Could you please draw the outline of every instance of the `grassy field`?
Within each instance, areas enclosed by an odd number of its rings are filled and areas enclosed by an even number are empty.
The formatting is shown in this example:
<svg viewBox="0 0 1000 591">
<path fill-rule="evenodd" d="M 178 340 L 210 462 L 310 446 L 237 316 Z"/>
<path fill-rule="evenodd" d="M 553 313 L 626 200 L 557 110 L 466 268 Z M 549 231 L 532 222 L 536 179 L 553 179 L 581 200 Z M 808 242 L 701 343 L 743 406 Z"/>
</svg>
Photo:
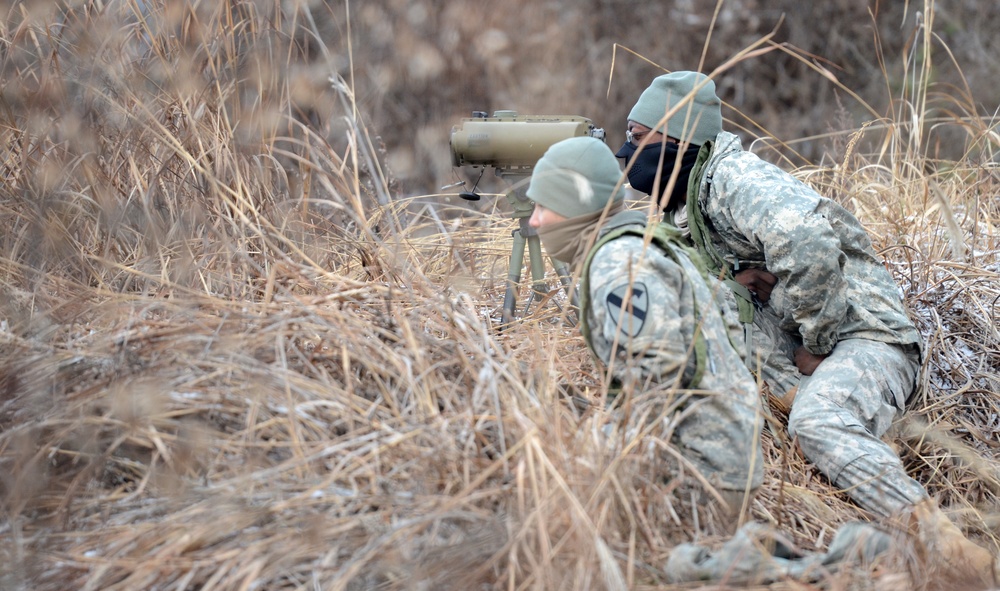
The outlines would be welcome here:
<svg viewBox="0 0 1000 591">
<path fill-rule="evenodd" d="M 498 327 L 513 226 L 498 197 L 475 209 L 433 194 L 404 192 L 392 168 L 420 161 L 418 146 L 436 145 L 447 159 L 447 138 L 413 132 L 411 147 L 387 143 L 378 121 L 417 99 L 369 105 L 354 74 L 388 59 L 349 35 L 351 26 L 377 30 L 378 20 L 363 3 L 326 4 L 327 19 L 306 3 L 88 1 L 0 3 L 0 175 L 0 588 L 14 590 L 666 589 L 662 565 L 671 548 L 682 541 L 719 541 L 730 527 L 683 496 L 683 480 L 661 478 L 669 446 L 631 423 L 607 437 L 602 381 L 558 294 L 501 332 Z M 884 65 L 890 105 L 884 112 L 859 99 L 866 121 L 836 129 L 834 114 L 814 131 L 829 149 L 808 165 L 790 136 L 780 152 L 796 175 L 855 212 L 869 230 L 927 343 L 920 392 L 890 438 L 908 468 L 970 536 L 996 553 L 1000 545 L 1000 181 L 996 111 L 963 85 L 938 83 L 934 60 L 955 64 L 935 31 L 933 4 L 927 4 L 904 52 Z M 823 550 L 839 524 L 868 517 L 803 461 L 778 426 L 765 433 L 766 485 L 742 517 L 775 524 L 805 551 Z M 811 588 L 885 589 L 904 580 L 906 565 L 877 572 L 842 572 Z M 410 79 L 463 86 L 429 54 Z M 832 85 L 830 71 L 806 67 L 807 85 Z M 398 45 L 414 56 L 428 48 L 402 35 Z M 733 50 L 730 74 L 755 58 Z M 744 47 L 788 53 L 761 37 Z M 475 51 L 500 51 L 500 40 L 479 39 Z"/>
</svg>

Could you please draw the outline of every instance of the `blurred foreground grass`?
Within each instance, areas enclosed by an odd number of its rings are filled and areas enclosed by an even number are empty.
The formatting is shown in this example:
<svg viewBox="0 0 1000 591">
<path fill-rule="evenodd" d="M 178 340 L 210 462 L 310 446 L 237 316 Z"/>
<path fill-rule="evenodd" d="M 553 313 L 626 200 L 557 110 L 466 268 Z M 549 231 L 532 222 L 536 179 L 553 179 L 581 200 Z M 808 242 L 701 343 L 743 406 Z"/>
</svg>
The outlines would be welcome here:
<svg viewBox="0 0 1000 591">
<path fill-rule="evenodd" d="M 668 444 L 626 429 L 612 439 L 602 429 L 610 419 L 599 407 L 603 382 L 575 331 L 551 304 L 501 333 L 497 329 L 512 224 L 498 211 L 452 210 L 431 198 L 405 199 L 395 191 L 382 146 L 357 107 L 350 76 L 334 75 L 308 11 L 263 3 L 131 2 L 14 3 L 3 21 L 0 233 L 0 587 L 7 589 L 297 589 L 642 588 L 661 584 L 663 560 L 675 543 L 717 538 L 729 528 L 682 494 L 684 477 L 669 478 L 656 450 Z M 892 115 L 858 129 L 840 130 L 844 160 L 796 173 L 859 214 L 896 279 L 928 343 L 924 386 L 894 440 L 911 471 L 983 545 L 998 550 L 1000 312 L 1000 180 L 996 121 L 976 111 L 973 97 L 938 91 L 929 78 L 929 37 L 919 42 Z M 767 484 L 747 517 L 778 524 L 805 550 L 824 548 L 837 524 L 866 516 L 766 433 Z M 966 148 L 960 160 L 942 160 L 923 134 L 928 126 L 950 127 Z M 841 573 L 838 584 L 871 589 L 870 574 Z"/>
</svg>

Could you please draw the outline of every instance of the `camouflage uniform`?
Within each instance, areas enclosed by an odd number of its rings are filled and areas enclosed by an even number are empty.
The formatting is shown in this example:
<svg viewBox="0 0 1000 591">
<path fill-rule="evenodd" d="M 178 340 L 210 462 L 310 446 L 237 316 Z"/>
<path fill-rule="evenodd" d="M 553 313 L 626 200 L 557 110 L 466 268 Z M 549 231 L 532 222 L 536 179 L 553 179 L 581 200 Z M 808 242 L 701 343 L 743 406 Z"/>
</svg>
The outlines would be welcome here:
<svg viewBox="0 0 1000 591">
<path fill-rule="evenodd" d="M 698 206 L 712 246 L 734 272 L 753 267 L 764 269 L 779 278 L 766 305 L 756 304 L 754 346 L 766 347 L 753 353 L 764 361 L 763 378 L 779 395 L 799 383 L 789 419 L 789 433 L 797 438 L 803 452 L 834 484 L 846 490 L 862 507 L 887 516 L 927 498 L 924 488 L 905 473 L 899 458 L 881 438 L 914 390 L 920 366 L 920 335 L 905 313 L 897 286 L 875 254 L 867 234 L 853 215 L 780 169 L 743 150 L 736 135 L 723 132 L 701 149 L 711 150 L 700 178 L 691 178 L 688 200 Z M 828 355 L 811 377 L 800 376 L 790 355 L 800 345 L 815 355 Z"/>
<path fill-rule="evenodd" d="M 737 318 L 721 314 L 724 287 L 712 279 L 711 288 L 686 252 L 678 248 L 676 260 L 656 246 L 646 246 L 642 237 L 624 234 L 600 246 L 590 257 L 583 303 L 588 343 L 596 356 L 609 366 L 622 391 L 657 396 L 657 392 L 691 396 L 678 412 L 669 414 L 664 419 L 666 429 L 672 428 L 672 442 L 719 489 L 740 491 L 761 485 L 763 464 L 759 436 L 762 425 L 760 400 L 754 380 L 731 341 L 729 331 L 740 330 Z M 643 231 L 647 219 L 643 213 L 625 211 L 611 218 L 600 230 L 601 237 L 617 227 L 633 226 Z M 696 374 L 696 359 L 692 352 L 699 317 L 701 334 L 706 348 L 703 373 L 695 391 L 684 392 Z"/>
</svg>

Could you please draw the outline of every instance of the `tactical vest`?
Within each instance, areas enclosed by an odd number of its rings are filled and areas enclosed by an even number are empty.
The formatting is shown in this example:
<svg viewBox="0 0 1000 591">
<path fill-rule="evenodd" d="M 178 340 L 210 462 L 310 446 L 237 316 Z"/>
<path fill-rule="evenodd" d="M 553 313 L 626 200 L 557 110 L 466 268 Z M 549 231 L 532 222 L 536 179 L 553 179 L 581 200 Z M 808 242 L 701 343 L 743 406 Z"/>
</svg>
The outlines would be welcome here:
<svg viewBox="0 0 1000 591">
<path fill-rule="evenodd" d="M 692 242 L 701 255 L 710 272 L 725 283 L 735 293 L 740 322 L 746 325 L 752 324 L 754 315 L 754 307 L 749 289 L 734 280 L 734 269 L 722 256 L 711 242 L 708 225 L 698 204 L 699 190 L 705 167 L 711 156 L 714 142 L 708 141 L 701 147 L 689 177 L 686 207 Z"/>
<path fill-rule="evenodd" d="M 700 255 L 692 248 L 684 244 L 684 237 L 675 227 L 662 222 L 644 229 L 634 226 L 626 226 L 612 230 L 598 240 L 585 259 L 582 271 L 579 295 L 580 319 L 580 330 L 591 351 L 594 352 L 588 317 L 590 306 L 589 274 L 592 261 L 599 249 L 607 243 L 624 235 L 631 235 L 646 239 L 646 230 L 651 229 L 652 243 L 679 265 L 683 266 L 677 251 L 683 250 L 707 282 L 708 272 Z M 696 390 L 702 378 L 707 364 L 707 345 L 701 330 L 701 316 L 696 299 L 693 303 L 694 315 L 694 350 L 696 365 L 695 373 L 687 388 Z"/>
</svg>

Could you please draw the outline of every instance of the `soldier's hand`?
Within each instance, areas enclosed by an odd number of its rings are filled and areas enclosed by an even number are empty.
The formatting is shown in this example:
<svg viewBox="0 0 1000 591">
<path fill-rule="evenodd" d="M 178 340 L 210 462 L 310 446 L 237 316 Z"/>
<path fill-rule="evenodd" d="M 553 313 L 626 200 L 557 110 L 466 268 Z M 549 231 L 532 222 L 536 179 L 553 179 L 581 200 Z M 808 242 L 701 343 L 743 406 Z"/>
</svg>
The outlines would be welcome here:
<svg viewBox="0 0 1000 591">
<path fill-rule="evenodd" d="M 737 282 L 745 287 L 762 303 L 767 303 L 770 297 L 773 288 L 776 284 L 778 280 L 776 276 L 762 269 L 751 268 L 740 271 L 736 274 L 734 278 Z"/>
<path fill-rule="evenodd" d="M 806 376 L 810 376 L 820 364 L 828 355 L 815 355 L 808 351 L 804 346 L 799 346 L 794 353 L 794 362 L 800 373 Z"/>
</svg>

